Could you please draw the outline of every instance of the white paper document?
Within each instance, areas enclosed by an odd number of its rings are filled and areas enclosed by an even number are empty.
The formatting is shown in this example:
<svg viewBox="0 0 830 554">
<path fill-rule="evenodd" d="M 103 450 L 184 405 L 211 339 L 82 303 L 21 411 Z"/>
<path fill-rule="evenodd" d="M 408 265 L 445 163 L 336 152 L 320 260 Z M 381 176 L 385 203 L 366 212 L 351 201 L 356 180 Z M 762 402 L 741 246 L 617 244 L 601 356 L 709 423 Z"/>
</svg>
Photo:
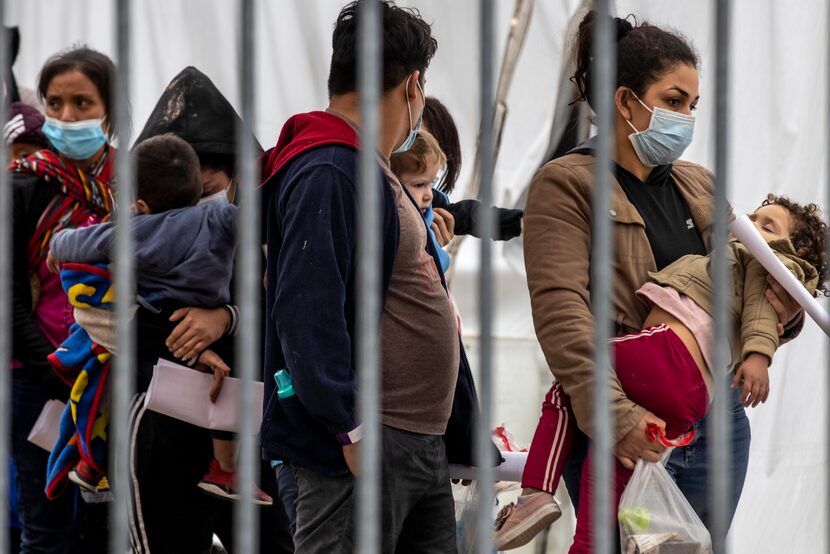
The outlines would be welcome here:
<svg viewBox="0 0 830 554">
<path fill-rule="evenodd" d="M 52 399 L 46 402 L 27 438 L 28 441 L 40 447 L 51 453 L 57 439 L 61 417 L 66 407 L 65 403 L 61 401 Z"/>
<path fill-rule="evenodd" d="M 215 403 L 210 402 L 209 393 L 213 383 L 213 376 L 160 358 L 154 368 L 154 373 L 144 401 L 145 408 L 202 427 L 215 430 L 238 432 L 240 427 L 237 417 L 237 396 L 241 380 L 231 377 L 226 377 L 219 395 Z M 259 407 L 253 431 L 259 432 L 264 391 L 263 383 L 256 382 L 254 386 L 253 403 Z"/>
<path fill-rule="evenodd" d="M 830 335 L 830 316 L 809 292 L 792 274 L 778 258 L 755 227 L 747 215 L 742 215 L 734 220 L 730 227 L 733 235 L 740 240 L 760 263 L 768 271 L 819 326 L 825 334 Z"/>
<path fill-rule="evenodd" d="M 494 481 L 511 481 L 520 482 L 527 458 L 528 452 L 516 452 L 502 451 L 501 455 L 504 460 L 501 464 L 493 469 L 494 477 Z M 467 466 L 455 464 L 449 464 L 449 471 L 451 479 L 468 479 L 473 480 L 477 479 L 477 468 L 472 466 Z"/>
</svg>

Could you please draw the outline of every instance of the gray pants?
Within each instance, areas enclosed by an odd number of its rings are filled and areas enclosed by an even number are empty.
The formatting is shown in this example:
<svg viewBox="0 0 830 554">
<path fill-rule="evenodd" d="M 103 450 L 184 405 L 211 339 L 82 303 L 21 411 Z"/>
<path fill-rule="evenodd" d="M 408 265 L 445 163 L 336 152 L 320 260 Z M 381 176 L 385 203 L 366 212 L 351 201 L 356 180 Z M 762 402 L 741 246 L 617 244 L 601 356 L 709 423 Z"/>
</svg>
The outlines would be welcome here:
<svg viewBox="0 0 830 554">
<path fill-rule="evenodd" d="M 443 439 L 439 436 L 422 435 L 382 426 L 382 449 L 381 536 L 383 553 L 439 553 L 454 554 L 456 550 L 454 506 Z M 357 508 L 355 480 L 352 476 L 329 477 L 295 465 L 298 487 L 296 532 L 294 536 L 295 554 L 338 553 L 351 554 L 355 548 L 355 519 Z"/>
</svg>

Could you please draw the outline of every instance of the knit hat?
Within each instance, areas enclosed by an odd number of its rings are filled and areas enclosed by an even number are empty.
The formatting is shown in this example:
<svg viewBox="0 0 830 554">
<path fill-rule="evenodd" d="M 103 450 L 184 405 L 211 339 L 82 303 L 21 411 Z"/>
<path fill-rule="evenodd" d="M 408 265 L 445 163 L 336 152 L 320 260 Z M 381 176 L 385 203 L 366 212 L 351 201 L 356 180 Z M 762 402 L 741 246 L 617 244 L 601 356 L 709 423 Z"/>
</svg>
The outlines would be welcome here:
<svg viewBox="0 0 830 554">
<path fill-rule="evenodd" d="M 35 108 L 27 104 L 20 102 L 14 102 L 9 106 L 8 120 L 4 128 L 4 133 L 5 143 L 8 145 L 16 143 L 27 143 L 36 144 L 45 148 L 49 148 L 49 142 L 41 129 L 45 121 L 44 116 Z"/>
</svg>

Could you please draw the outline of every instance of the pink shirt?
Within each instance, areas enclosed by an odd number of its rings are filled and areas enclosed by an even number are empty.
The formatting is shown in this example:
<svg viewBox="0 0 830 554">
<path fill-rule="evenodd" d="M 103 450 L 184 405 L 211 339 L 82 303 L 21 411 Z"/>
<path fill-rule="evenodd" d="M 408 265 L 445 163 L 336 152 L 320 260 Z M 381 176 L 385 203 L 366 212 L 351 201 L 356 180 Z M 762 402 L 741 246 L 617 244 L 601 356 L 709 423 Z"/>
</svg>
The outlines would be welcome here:
<svg viewBox="0 0 830 554">
<path fill-rule="evenodd" d="M 675 317 L 690 330 L 699 346 L 705 361 L 711 372 L 713 367 L 711 358 L 712 350 L 712 341 L 713 319 L 689 297 L 679 293 L 674 289 L 668 286 L 664 287 L 657 284 L 649 282 L 636 291 L 637 296 L 649 305 L 656 305 Z"/>
</svg>

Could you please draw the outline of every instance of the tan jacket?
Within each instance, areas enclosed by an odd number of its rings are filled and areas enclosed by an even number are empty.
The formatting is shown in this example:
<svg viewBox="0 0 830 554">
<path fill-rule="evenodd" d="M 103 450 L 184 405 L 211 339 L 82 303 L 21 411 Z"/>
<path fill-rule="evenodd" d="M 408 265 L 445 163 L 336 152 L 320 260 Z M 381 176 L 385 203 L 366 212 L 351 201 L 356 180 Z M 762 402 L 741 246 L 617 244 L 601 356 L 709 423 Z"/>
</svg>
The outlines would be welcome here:
<svg viewBox="0 0 830 554">
<path fill-rule="evenodd" d="M 732 278 L 732 292 L 729 296 L 729 312 L 734 326 L 730 340 L 732 367 L 741 362 L 752 352 L 763 354 L 772 359 L 780 343 L 777 328 L 778 318 L 775 311 L 765 298 L 764 293 L 768 285 L 766 278 L 768 273 L 743 244 L 734 240 L 726 252 Z M 708 256 L 688 255 L 679 259 L 659 272 L 650 274 L 653 281 L 664 286 L 669 286 L 690 298 L 712 316 L 713 289 L 709 273 L 710 260 Z M 775 251 L 777 256 L 801 283 L 813 294 L 818 284 L 818 275 L 816 269 L 806 261 L 796 256 L 792 243 L 786 239 L 769 242 L 770 247 Z"/>
<path fill-rule="evenodd" d="M 593 435 L 592 407 L 593 391 L 593 334 L 594 320 L 591 309 L 590 271 L 593 180 L 593 156 L 573 153 L 548 162 L 537 172 L 530 186 L 524 220 L 524 255 L 536 335 L 551 370 L 570 397 L 578 425 L 589 436 Z M 635 292 L 656 268 L 641 216 L 612 176 L 612 198 L 610 215 L 613 219 L 614 247 L 612 310 L 617 335 L 639 330 L 647 313 L 647 307 L 636 299 Z M 694 223 L 708 251 L 713 220 L 713 182 L 711 173 L 696 164 L 680 161 L 673 165 L 671 177 L 688 206 Z M 626 397 L 616 377 L 612 375 L 611 407 L 616 426 L 616 440 L 620 439 L 638 423 L 646 411 Z"/>
</svg>

